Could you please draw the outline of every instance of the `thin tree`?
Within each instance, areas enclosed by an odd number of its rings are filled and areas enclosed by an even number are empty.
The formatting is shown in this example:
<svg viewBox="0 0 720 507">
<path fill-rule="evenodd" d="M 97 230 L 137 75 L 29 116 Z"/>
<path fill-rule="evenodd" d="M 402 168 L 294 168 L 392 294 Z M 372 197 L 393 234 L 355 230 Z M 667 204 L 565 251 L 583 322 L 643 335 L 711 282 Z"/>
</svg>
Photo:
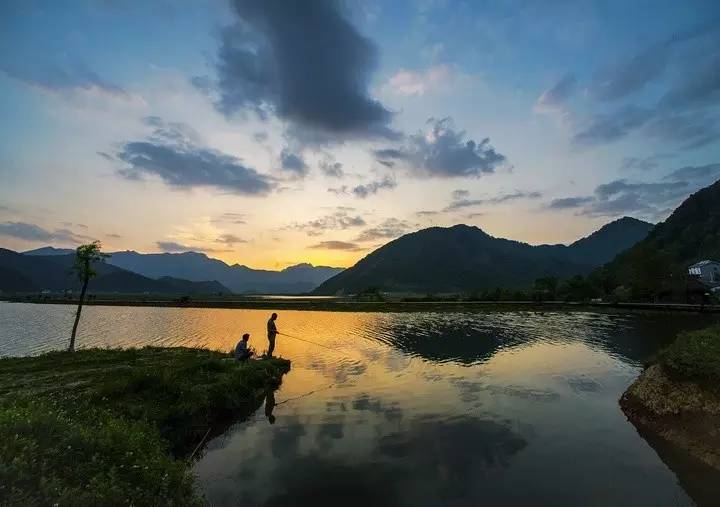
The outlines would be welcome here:
<svg viewBox="0 0 720 507">
<path fill-rule="evenodd" d="M 82 285 L 78 306 L 73 327 L 68 351 L 74 352 L 75 348 L 75 339 L 88 284 L 89 280 L 98 274 L 94 269 L 93 265 L 99 262 L 103 262 L 109 255 L 101 252 L 101 244 L 98 240 L 94 242 L 77 247 L 73 269 Z"/>
</svg>

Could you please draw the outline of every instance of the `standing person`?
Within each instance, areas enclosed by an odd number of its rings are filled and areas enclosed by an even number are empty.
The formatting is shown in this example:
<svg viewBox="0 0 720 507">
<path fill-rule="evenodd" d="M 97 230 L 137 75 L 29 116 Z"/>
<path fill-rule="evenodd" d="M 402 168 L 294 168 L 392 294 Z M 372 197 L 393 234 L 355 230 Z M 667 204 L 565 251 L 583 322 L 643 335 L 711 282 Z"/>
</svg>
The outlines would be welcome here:
<svg viewBox="0 0 720 507">
<path fill-rule="evenodd" d="M 250 358 L 254 354 L 253 350 L 249 349 L 248 345 L 248 341 L 250 336 L 247 332 L 242 337 L 242 338 L 238 343 L 235 348 L 234 352 L 236 360 L 240 361 L 244 361 Z"/>
<path fill-rule="evenodd" d="M 273 313 L 267 323 L 267 329 L 269 345 L 268 347 L 267 354 L 268 357 L 272 357 L 273 352 L 275 347 L 275 339 L 278 333 L 278 331 L 275 322 L 278 316 L 277 313 Z"/>
</svg>

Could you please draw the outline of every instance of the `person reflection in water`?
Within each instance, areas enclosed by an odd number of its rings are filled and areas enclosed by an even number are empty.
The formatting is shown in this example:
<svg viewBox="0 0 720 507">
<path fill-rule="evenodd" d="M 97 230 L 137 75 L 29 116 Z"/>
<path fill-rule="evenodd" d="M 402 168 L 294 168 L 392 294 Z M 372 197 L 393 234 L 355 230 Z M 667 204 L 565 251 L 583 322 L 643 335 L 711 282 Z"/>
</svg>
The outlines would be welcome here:
<svg viewBox="0 0 720 507">
<path fill-rule="evenodd" d="M 275 339 L 278 333 L 278 331 L 275 322 L 278 316 L 277 313 L 273 313 L 267 323 L 267 331 L 269 346 L 268 345 L 267 356 L 271 358 L 275 347 Z"/>
<path fill-rule="evenodd" d="M 274 394 L 274 390 L 270 389 L 266 392 L 265 407 L 265 414 L 270 424 L 275 424 L 275 417 L 272 413 L 276 404 Z"/>
</svg>

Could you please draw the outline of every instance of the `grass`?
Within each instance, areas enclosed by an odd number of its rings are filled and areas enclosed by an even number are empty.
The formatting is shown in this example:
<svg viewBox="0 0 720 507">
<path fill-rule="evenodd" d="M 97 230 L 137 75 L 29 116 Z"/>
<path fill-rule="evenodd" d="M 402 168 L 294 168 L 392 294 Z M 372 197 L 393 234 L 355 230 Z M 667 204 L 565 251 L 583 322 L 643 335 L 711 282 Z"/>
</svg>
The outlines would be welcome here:
<svg viewBox="0 0 720 507">
<path fill-rule="evenodd" d="M 691 380 L 716 388 L 720 379 L 720 324 L 698 331 L 680 333 L 675 341 L 659 353 L 658 361 L 669 374 L 675 378 L 683 380 Z"/>
<path fill-rule="evenodd" d="M 35 357 L 0 359 L 0 505 L 197 505 L 201 503 L 187 461 L 188 456 L 208 429 L 257 407 L 260 393 L 279 385 L 282 375 L 289 370 L 289 361 L 277 358 L 240 364 L 226 360 L 227 355 L 202 349 L 149 347 L 141 349 L 88 349 L 74 353 L 58 352 Z"/>
</svg>

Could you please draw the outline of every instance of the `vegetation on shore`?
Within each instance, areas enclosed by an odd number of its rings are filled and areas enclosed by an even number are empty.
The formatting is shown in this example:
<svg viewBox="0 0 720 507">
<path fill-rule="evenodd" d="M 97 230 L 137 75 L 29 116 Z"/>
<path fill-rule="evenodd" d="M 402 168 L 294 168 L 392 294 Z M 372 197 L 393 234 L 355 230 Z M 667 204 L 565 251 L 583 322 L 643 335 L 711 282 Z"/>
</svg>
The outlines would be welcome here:
<svg viewBox="0 0 720 507">
<path fill-rule="evenodd" d="M 720 391 L 717 382 L 720 378 L 720 325 L 701 330 L 681 333 L 675 342 L 660 352 L 656 358 L 622 396 L 620 404 L 627 416 L 641 431 L 671 444 L 715 469 L 720 471 Z"/>
<path fill-rule="evenodd" d="M 259 404 L 258 400 L 268 388 L 276 388 L 291 365 L 288 360 L 276 358 L 239 364 L 222 353 L 201 349 L 148 347 L 140 349 L 87 349 L 73 353 L 56 352 L 34 357 L 0 359 L 0 505 L 192 505 L 201 504 L 186 459 L 211 427 L 249 412 Z"/>
<path fill-rule="evenodd" d="M 657 361 L 673 379 L 695 381 L 710 389 L 717 389 L 720 394 L 720 325 L 697 331 L 680 333 L 675 341 L 658 354 Z"/>
</svg>

